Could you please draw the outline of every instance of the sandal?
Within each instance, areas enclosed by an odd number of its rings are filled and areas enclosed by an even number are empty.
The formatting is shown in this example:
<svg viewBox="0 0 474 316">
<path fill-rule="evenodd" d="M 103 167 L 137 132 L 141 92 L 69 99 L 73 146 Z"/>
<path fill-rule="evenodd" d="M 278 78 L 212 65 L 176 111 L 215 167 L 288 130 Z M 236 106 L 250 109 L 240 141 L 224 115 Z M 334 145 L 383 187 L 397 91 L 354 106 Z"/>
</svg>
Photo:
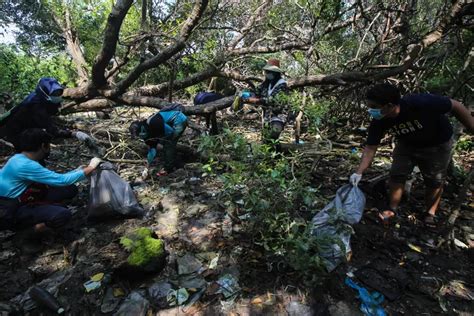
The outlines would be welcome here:
<svg viewBox="0 0 474 316">
<path fill-rule="evenodd" d="M 425 225 L 425 226 L 432 227 L 437 227 L 439 219 L 438 218 L 436 215 L 434 215 L 427 213 L 423 221 Z"/>
<path fill-rule="evenodd" d="M 385 207 L 383 211 L 379 211 L 378 214 L 379 219 L 381 220 L 384 225 L 388 225 L 391 222 L 398 217 L 398 215 L 397 211 L 389 207 Z M 394 213 L 391 215 L 387 215 L 383 213 L 390 212 Z"/>
</svg>

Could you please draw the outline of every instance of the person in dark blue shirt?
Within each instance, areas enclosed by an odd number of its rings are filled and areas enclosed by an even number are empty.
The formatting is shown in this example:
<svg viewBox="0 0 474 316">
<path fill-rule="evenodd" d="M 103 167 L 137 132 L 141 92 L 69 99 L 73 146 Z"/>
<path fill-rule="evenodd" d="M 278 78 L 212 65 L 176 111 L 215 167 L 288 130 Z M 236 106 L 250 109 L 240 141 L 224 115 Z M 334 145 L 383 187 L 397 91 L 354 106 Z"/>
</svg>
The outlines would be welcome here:
<svg viewBox="0 0 474 316">
<path fill-rule="evenodd" d="M 38 231 L 46 227 L 57 228 L 64 225 L 71 217 L 70 211 L 65 207 L 56 203 L 74 197 L 77 193 L 77 188 L 73 184 L 84 179 L 102 162 L 99 158 L 93 158 L 87 167 L 81 168 L 62 174 L 54 172 L 39 164 L 50 152 L 51 135 L 41 129 L 27 129 L 20 136 L 22 152 L 12 156 L 0 170 L 0 229 L 35 226 Z"/>
<path fill-rule="evenodd" d="M 176 147 L 177 143 L 187 126 L 187 117 L 180 111 L 161 111 L 154 114 L 145 120 L 132 122 L 129 128 L 132 138 L 137 137 L 145 141 L 149 148 L 147 156 L 147 167 L 142 175 L 146 179 L 149 167 L 157 155 L 157 151 L 163 150 L 164 154 L 164 170 L 162 170 L 157 174 L 162 175 L 171 172 L 175 168 L 176 156 Z"/>
<path fill-rule="evenodd" d="M 42 128 L 55 138 L 62 138 L 75 137 L 79 140 L 85 142 L 93 142 L 91 137 L 84 132 L 76 131 L 72 131 L 60 128 L 53 122 L 53 117 L 58 114 L 61 105 L 64 88 L 55 78 L 45 77 L 40 79 L 34 92 L 30 93 L 21 103 L 2 116 L 0 120 L 0 136 L 12 144 L 17 152 L 21 152 L 19 135 L 24 131 L 31 128 Z"/>
<path fill-rule="evenodd" d="M 451 159 L 453 128 L 446 114 L 452 113 L 466 128 L 469 133 L 474 133 L 474 118 L 463 104 L 447 97 L 430 94 L 412 94 L 401 97 L 399 90 L 395 86 L 388 84 L 378 84 L 369 89 L 367 93 L 367 100 L 368 112 L 373 118 L 369 126 L 368 135 L 361 162 L 356 172 L 350 176 L 350 181 L 353 185 L 357 185 L 361 179 L 364 172 L 371 164 L 381 140 L 388 133 L 396 138 L 396 146 L 393 152 L 393 160 L 390 172 L 390 203 L 388 208 L 380 213 L 381 219 L 385 221 L 394 216 L 401 200 L 406 180 L 416 164 L 422 173 L 426 189 L 426 213 L 425 223 L 434 225 L 436 212 L 440 201 L 448 166 Z"/>
</svg>

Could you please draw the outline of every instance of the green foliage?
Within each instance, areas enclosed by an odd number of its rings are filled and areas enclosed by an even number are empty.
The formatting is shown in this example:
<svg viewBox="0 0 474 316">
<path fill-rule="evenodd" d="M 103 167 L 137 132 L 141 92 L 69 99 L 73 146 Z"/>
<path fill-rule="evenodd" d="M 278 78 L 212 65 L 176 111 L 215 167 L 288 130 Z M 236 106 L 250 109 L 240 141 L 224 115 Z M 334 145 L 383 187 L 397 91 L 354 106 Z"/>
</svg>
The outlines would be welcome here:
<svg viewBox="0 0 474 316">
<path fill-rule="evenodd" d="M 10 45 L 0 44 L 0 69 L 2 69 L 0 76 L 0 91 L 11 92 L 16 102 L 21 101 L 24 97 L 34 90 L 38 81 L 41 77 L 48 76 L 57 78 L 61 83 L 67 86 L 73 86 L 76 77 L 73 66 L 70 61 L 64 53 L 42 56 L 35 56 L 29 55 L 21 51 Z"/>
<path fill-rule="evenodd" d="M 148 263 L 152 260 L 161 256 L 164 254 L 164 243 L 162 240 L 153 238 L 152 235 L 152 231 L 148 228 L 138 228 L 134 233 L 129 236 L 125 236 L 120 239 L 120 243 L 127 251 L 131 252 L 127 260 L 130 265 L 135 266 L 142 266 Z"/>
<path fill-rule="evenodd" d="M 456 151 L 465 152 L 473 152 L 474 150 L 474 142 L 473 138 L 465 135 L 466 136 L 461 136 L 457 143 L 456 144 Z"/>
<path fill-rule="evenodd" d="M 309 92 L 305 101 L 301 91 L 293 91 L 287 95 L 283 94 L 278 94 L 278 102 L 285 103 L 290 105 L 291 109 L 294 113 L 298 113 L 302 108 L 306 118 L 308 119 L 309 123 L 310 132 L 314 132 L 317 131 L 324 121 L 332 120 L 327 115 L 329 110 L 335 105 L 332 98 L 327 98 L 315 100 Z"/>
<path fill-rule="evenodd" d="M 219 173 L 224 185 L 220 198 L 226 204 L 229 209 L 239 209 L 243 216 L 250 219 L 246 222 L 247 232 L 254 237 L 254 242 L 266 251 L 269 264 L 285 262 L 288 266 L 297 271 L 302 275 L 309 274 L 305 279 L 315 281 L 309 275 L 319 277 L 324 271 L 324 264 L 318 254 L 322 241 L 311 236 L 307 227 L 308 221 L 312 216 L 307 210 L 313 208 L 317 195 L 317 189 L 310 186 L 309 171 L 295 166 L 298 162 L 298 155 L 285 157 L 274 151 L 272 145 L 254 143 L 248 144 L 242 136 L 226 129 L 222 135 L 214 136 L 205 136 L 201 139 L 199 150 L 210 157 L 209 161 L 205 168 L 208 173 L 210 168 L 213 172 Z M 222 155 L 226 155 L 226 159 L 219 159 Z"/>
</svg>

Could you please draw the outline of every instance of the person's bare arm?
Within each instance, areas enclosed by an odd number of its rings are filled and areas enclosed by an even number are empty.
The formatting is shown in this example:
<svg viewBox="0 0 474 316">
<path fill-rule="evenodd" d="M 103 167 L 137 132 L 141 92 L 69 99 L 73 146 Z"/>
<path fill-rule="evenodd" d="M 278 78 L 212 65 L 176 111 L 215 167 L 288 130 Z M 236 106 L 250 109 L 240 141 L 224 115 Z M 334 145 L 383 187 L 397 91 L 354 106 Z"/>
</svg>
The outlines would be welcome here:
<svg viewBox="0 0 474 316">
<path fill-rule="evenodd" d="M 83 168 L 84 173 L 87 177 L 88 176 L 96 169 L 90 166 L 87 166 Z"/>
<path fill-rule="evenodd" d="M 471 114 L 470 112 L 461 102 L 451 99 L 452 106 L 452 110 L 451 110 L 454 116 L 465 126 L 466 130 L 470 133 L 474 133 L 474 118 Z"/>
<path fill-rule="evenodd" d="M 262 103 L 262 99 L 257 97 L 251 97 L 245 100 L 246 103 L 255 104 L 260 104 Z"/>
<path fill-rule="evenodd" d="M 366 145 L 364 149 L 361 161 L 358 168 L 357 169 L 356 173 L 360 175 L 364 173 L 367 168 L 369 168 L 373 160 L 377 150 L 378 146 L 379 145 Z"/>
</svg>

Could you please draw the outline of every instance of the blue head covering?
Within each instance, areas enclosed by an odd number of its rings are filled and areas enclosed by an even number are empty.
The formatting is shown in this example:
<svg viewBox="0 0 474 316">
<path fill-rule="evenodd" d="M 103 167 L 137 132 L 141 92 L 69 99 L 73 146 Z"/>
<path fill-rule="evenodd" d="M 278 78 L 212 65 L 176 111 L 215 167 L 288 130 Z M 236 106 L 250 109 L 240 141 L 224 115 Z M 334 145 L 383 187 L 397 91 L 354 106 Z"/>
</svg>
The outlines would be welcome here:
<svg viewBox="0 0 474 316">
<path fill-rule="evenodd" d="M 39 80 L 39 81 L 36 88 L 36 93 L 45 97 L 46 100 L 50 96 L 55 92 L 59 90 L 63 91 L 64 87 L 54 78 L 50 77 L 44 77 Z"/>
</svg>

